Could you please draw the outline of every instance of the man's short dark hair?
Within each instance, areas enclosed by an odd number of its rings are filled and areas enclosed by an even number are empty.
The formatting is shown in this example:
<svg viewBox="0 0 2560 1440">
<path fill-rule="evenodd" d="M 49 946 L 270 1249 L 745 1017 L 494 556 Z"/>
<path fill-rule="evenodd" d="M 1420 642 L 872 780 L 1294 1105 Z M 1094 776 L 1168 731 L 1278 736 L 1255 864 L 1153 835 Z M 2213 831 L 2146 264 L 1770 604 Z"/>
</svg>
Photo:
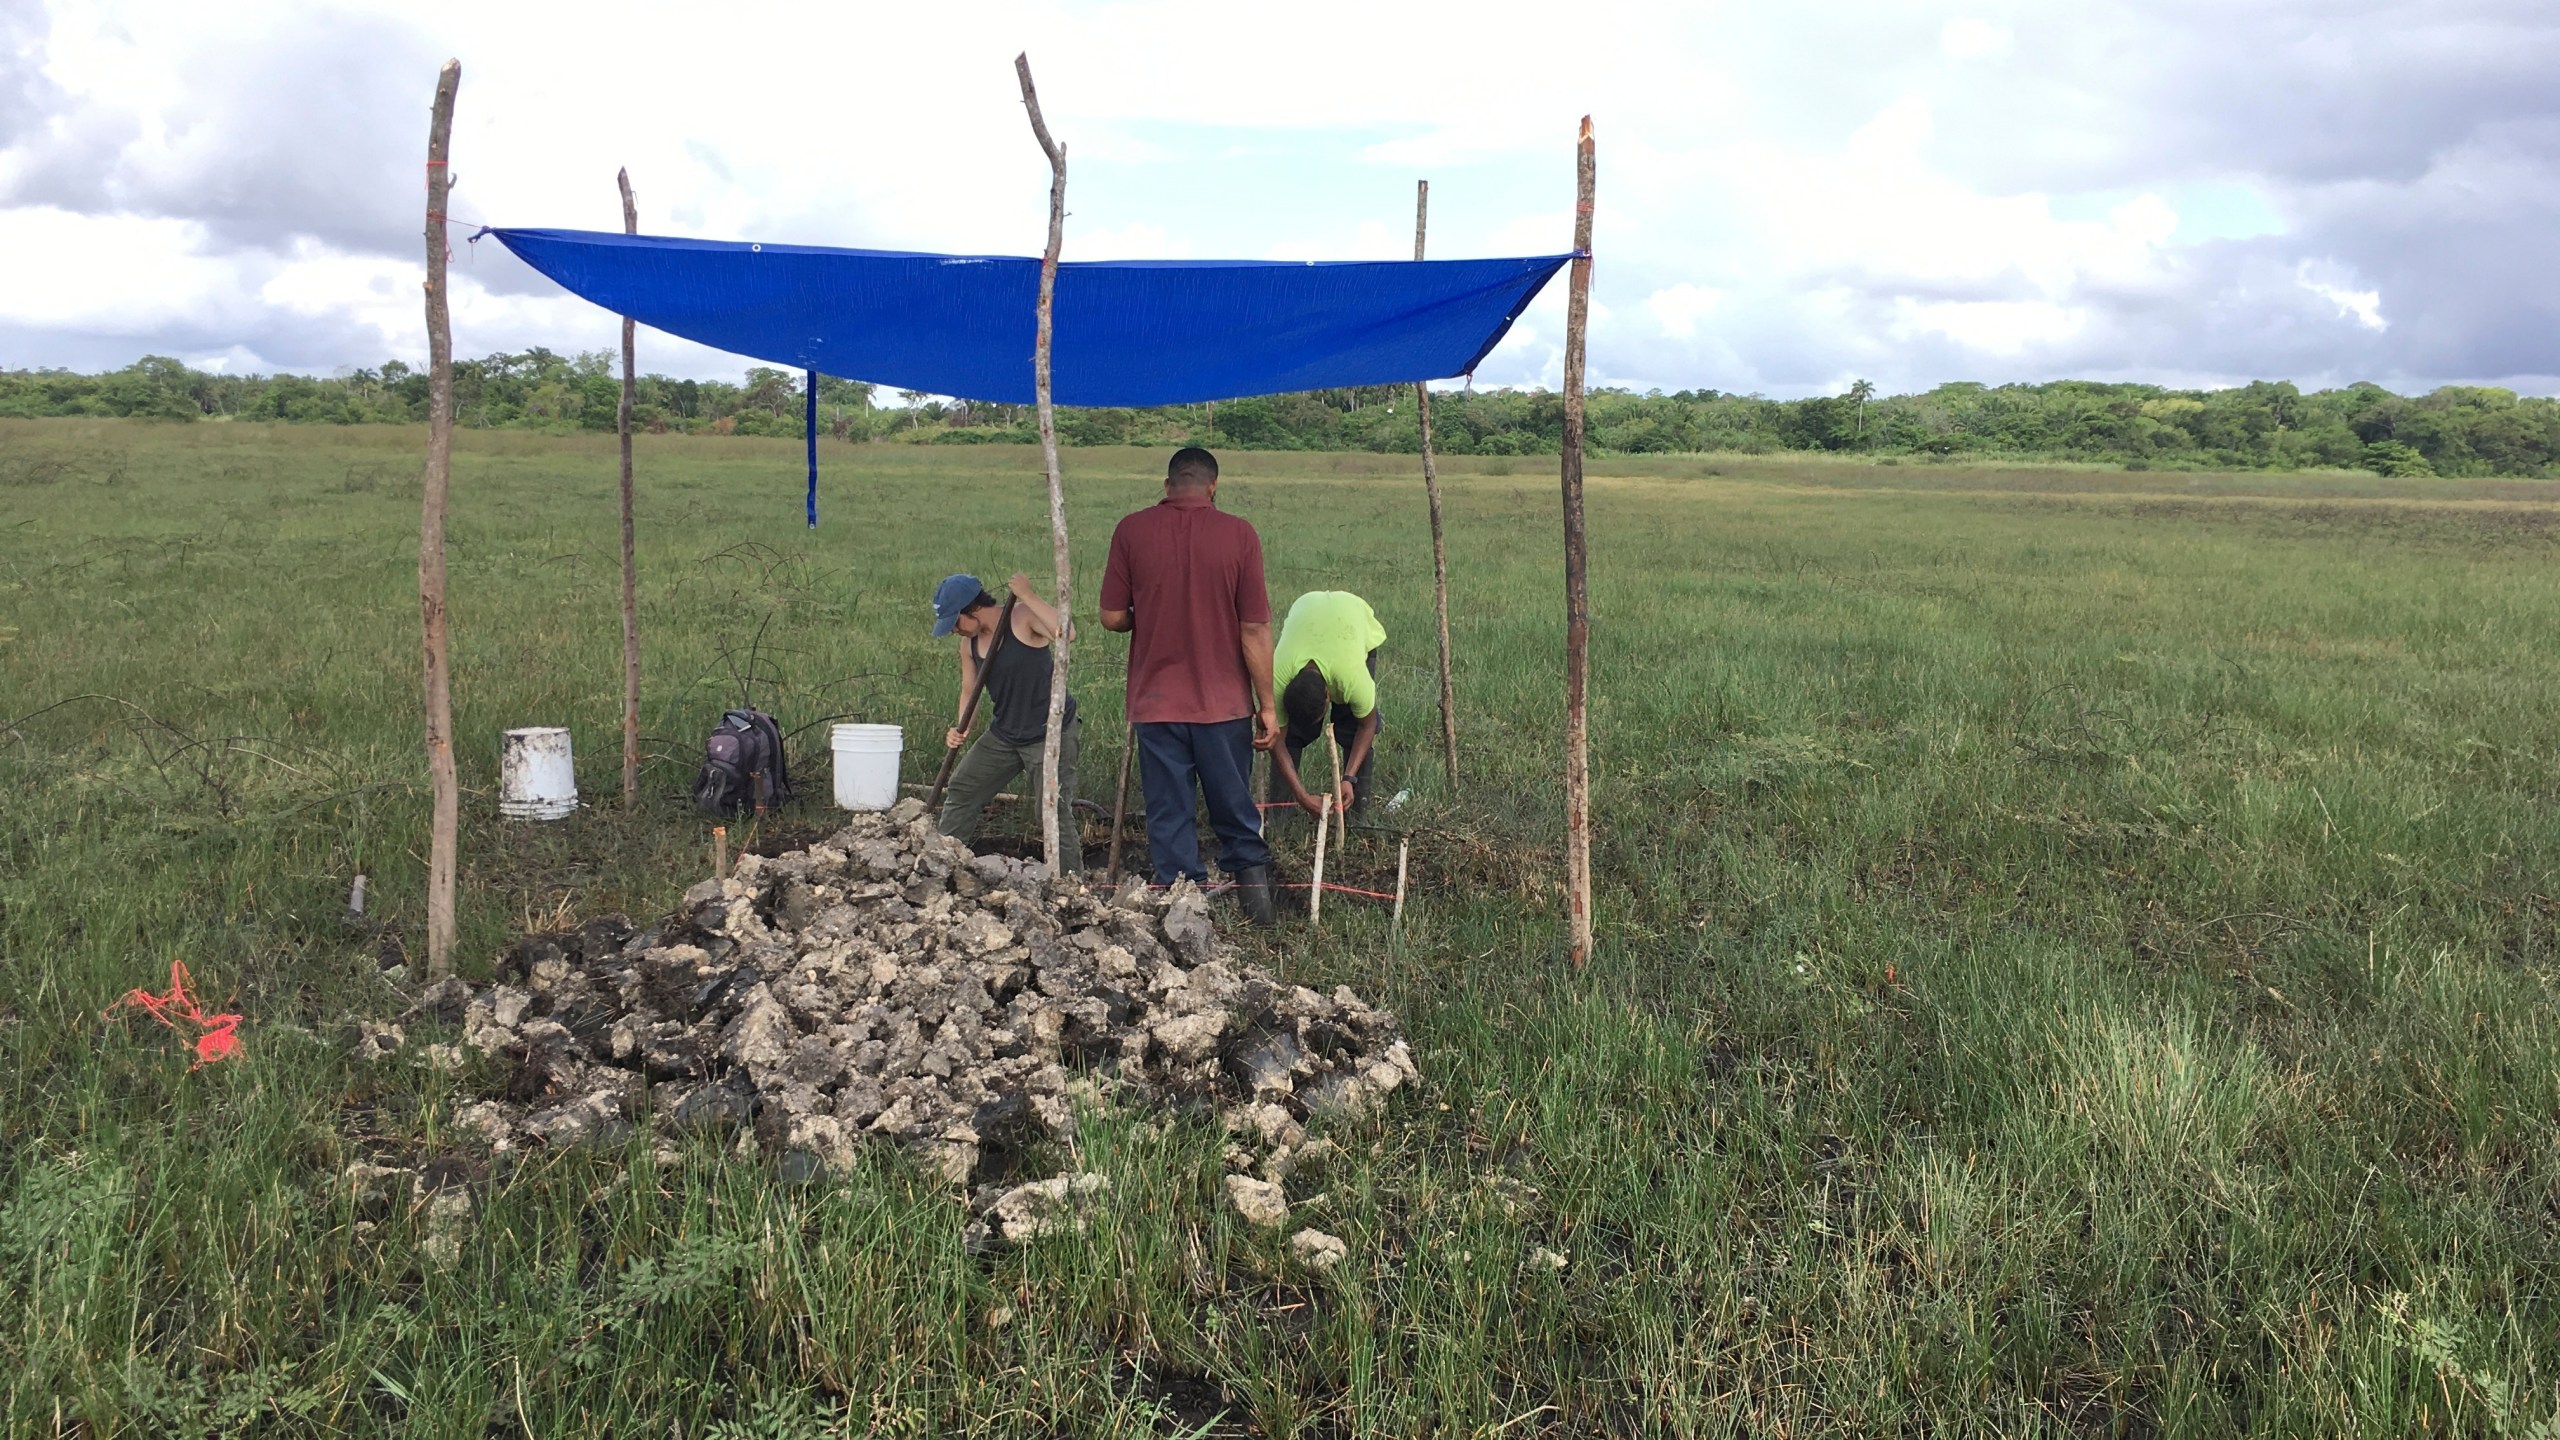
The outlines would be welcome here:
<svg viewBox="0 0 2560 1440">
<path fill-rule="evenodd" d="M 1215 483 L 1219 475 L 1218 461 L 1210 451 L 1199 447 L 1185 447 L 1174 454 L 1168 464 L 1167 483 L 1180 488 L 1199 488 Z"/>
<path fill-rule="evenodd" d="M 997 607 L 999 603 L 992 595 L 982 589 L 973 600 L 963 607 L 963 613 L 970 613 L 984 609 Z"/>
<path fill-rule="evenodd" d="M 1317 664 L 1311 659 L 1290 679 L 1282 691 L 1281 706 L 1290 728 L 1301 730 L 1320 728 L 1324 720 L 1328 696 L 1327 687 Z"/>
</svg>

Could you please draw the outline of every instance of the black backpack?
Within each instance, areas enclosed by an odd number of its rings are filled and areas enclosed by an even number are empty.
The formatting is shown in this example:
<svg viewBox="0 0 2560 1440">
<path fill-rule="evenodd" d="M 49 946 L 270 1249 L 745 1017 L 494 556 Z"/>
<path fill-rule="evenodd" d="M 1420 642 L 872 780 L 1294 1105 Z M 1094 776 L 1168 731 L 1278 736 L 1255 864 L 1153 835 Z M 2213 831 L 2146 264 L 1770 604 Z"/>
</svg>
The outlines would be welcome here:
<svg viewBox="0 0 2560 1440">
<path fill-rule="evenodd" d="M 693 786 L 697 807 L 706 815 L 726 816 L 750 809 L 775 809 L 792 799 L 779 722 L 760 710 L 745 708 L 728 710 L 706 741 L 704 759 Z"/>
</svg>

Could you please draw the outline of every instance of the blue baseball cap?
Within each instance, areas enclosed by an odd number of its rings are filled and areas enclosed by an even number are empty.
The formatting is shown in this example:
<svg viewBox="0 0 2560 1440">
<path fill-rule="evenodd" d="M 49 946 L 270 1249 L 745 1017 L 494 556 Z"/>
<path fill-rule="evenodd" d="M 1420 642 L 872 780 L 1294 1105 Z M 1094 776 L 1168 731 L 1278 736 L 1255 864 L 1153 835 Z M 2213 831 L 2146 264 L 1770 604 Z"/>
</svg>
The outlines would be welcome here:
<svg viewBox="0 0 2560 1440">
<path fill-rule="evenodd" d="M 984 587 L 975 576 L 955 573 L 938 584 L 933 599 L 933 607 L 936 619 L 932 633 L 937 638 L 947 636 L 954 630 L 957 620 L 984 591 Z"/>
</svg>

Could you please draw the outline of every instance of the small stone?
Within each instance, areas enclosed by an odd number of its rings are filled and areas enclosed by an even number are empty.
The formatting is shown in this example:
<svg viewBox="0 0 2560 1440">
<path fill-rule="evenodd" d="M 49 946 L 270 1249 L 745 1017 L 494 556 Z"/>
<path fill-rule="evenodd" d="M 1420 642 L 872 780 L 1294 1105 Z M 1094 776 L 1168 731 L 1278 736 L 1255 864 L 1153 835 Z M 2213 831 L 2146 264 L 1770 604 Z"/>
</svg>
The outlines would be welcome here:
<svg viewBox="0 0 2560 1440">
<path fill-rule="evenodd" d="M 1224 1029 L 1226 1017 L 1223 1013 L 1199 1013 L 1179 1016 L 1155 1024 L 1151 1029 L 1154 1039 L 1170 1057 L 1180 1062 L 1196 1062 L 1211 1055 Z"/>
<path fill-rule="evenodd" d="M 490 1007 L 492 1023 L 502 1028 L 513 1029 L 521 1023 L 533 996 L 510 986 L 501 985 L 493 987 L 486 998 Z"/>
<path fill-rule="evenodd" d="M 457 977 L 447 976 L 428 985 L 419 995 L 414 1005 L 401 1017 L 405 1021 L 413 1021 L 423 1018 L 452 1023 L 459 1021 L 472 998 L 468 985 Z"/>
<path fill-rule="evenodd" d="M 1198 965 L 1214 959 L 1216 954 L 1216 934 L 1205 896 L 1185 880 L 1176 885 L 1161 921 L 1165 938 L 1189 964 Z"/>
<path fill-rule="evenodd" d="M 405 1042 L 405 1031 L 400 1024 L 359 1021 L 357 1026 L 358 1036 L 354 1049 L 357 1059 L 366 1063 L 377 1062 L 397 1052 Z"/>
<path fill-rule="evenodd" d="M 1328 1272 L 1347 1257 L 1347 1244 L 1340 1238 L 1319 1230 L 1310 1228 L 1298 1231 L 1290 1238 L 1291 1250 L 1296 1259 L 1311 1271 Z"/>
<path fill-rule="evenodd" d="M 456 1114 L 454 1123 L 457 1129 L 478 1137 L 494 1149 L 501 1150 L 511 1148 L 515 1142 L 516 1126 L 506 1106 L 496 1101 L 483 1101 L 466 1106 Z"/>
<path fill-rule="evenodd" d="M 1507 1218 L 1518 1219 L 1534 1212 L 1540 1198 L 1538 1189 L 1510 1175 L 1495 1175 L 1486 1182 L 1486 1187 Z"/>
<path fill-rule="evenodd" d="M 622 1125 L 620 1097 L 611 1090 L 598 1090 L 573 1101 L 527 1118 L 523 1127 L 526 1133 L 554 1148 L 565 1149 L 617 1143 L 628 1128 Z"/>
<path fill-rule="evenodd" d="M 342 1179 L 359 1205 L 375 1205 L 387 1203 L 401 1191 L 415 1185 L 416 1171 L 403 1167 L 383 1166 L 361 1161 L 349 1163 L 342 1173 Z"/>
<path fill-rule="evenodd" d="M 426 1231 L 421 1248 L 426 1258 L 437 1267 L 450 1267 L 458 1261 L 463 1242 L 472 1228 L 473 1202 L 469 1190 L 456 1187 L 434 1192 L 425 1199 Z"/>
<path fill-rule="evenodd" d="M 679 1132 L 706 1131 L 726 1132 L 745 1126 L 754 1115 L 755 1101 L 753 1091 L 740 1083 L 718 1082 L 699 1086 L 688 1092 L 668 1110 L 663 1111 L 672 1127 Z"/>
<path fill-rule="evenodd" d="M 1279 1185 L 1242 1175 L 1229 1174 L 1223 1182 L 1231 1205 L 1246 1222 L 1261 1228 L 1275 1228 L 1284 1223 L 1288 1214 L 1288 1206 L 1282 1189 Z"/>
<path fill-rule="evenodd" d="M 1099 1173 L 1087 1172 L 1026 1183 L 1004 1193 L 989 1209 L 989 1219 L 1004 1241 L 1017 1244 L 1064 1231 L 1083 1234 L 1100 1200 L 1109 1193 L 1109 1178 Z"/>
</svg>

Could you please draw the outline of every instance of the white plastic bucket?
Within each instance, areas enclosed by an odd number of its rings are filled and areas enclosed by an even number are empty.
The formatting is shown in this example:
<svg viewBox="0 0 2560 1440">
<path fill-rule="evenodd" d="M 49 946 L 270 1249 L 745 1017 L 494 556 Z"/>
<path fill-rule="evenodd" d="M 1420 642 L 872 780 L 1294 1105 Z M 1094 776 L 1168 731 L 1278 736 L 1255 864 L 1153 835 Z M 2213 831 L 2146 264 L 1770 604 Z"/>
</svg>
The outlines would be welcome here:
<svg viewBox="0 0 2560 1440">
<path fill-rule="evenodd" d="M 897 725 L 847 723 L 831 727 L 834 799 L 838 808 L 855 811 L 883 811 L 897 803 L 903 733 Z"/>
<path fill-rule="evenodd" d="M 507 818 L 550 821 L 566 817 L 578 807 L 569 730 L 562 727 L 529 727 L 504 731 L 501 758 L 500 813 Z"/>
</svg>

